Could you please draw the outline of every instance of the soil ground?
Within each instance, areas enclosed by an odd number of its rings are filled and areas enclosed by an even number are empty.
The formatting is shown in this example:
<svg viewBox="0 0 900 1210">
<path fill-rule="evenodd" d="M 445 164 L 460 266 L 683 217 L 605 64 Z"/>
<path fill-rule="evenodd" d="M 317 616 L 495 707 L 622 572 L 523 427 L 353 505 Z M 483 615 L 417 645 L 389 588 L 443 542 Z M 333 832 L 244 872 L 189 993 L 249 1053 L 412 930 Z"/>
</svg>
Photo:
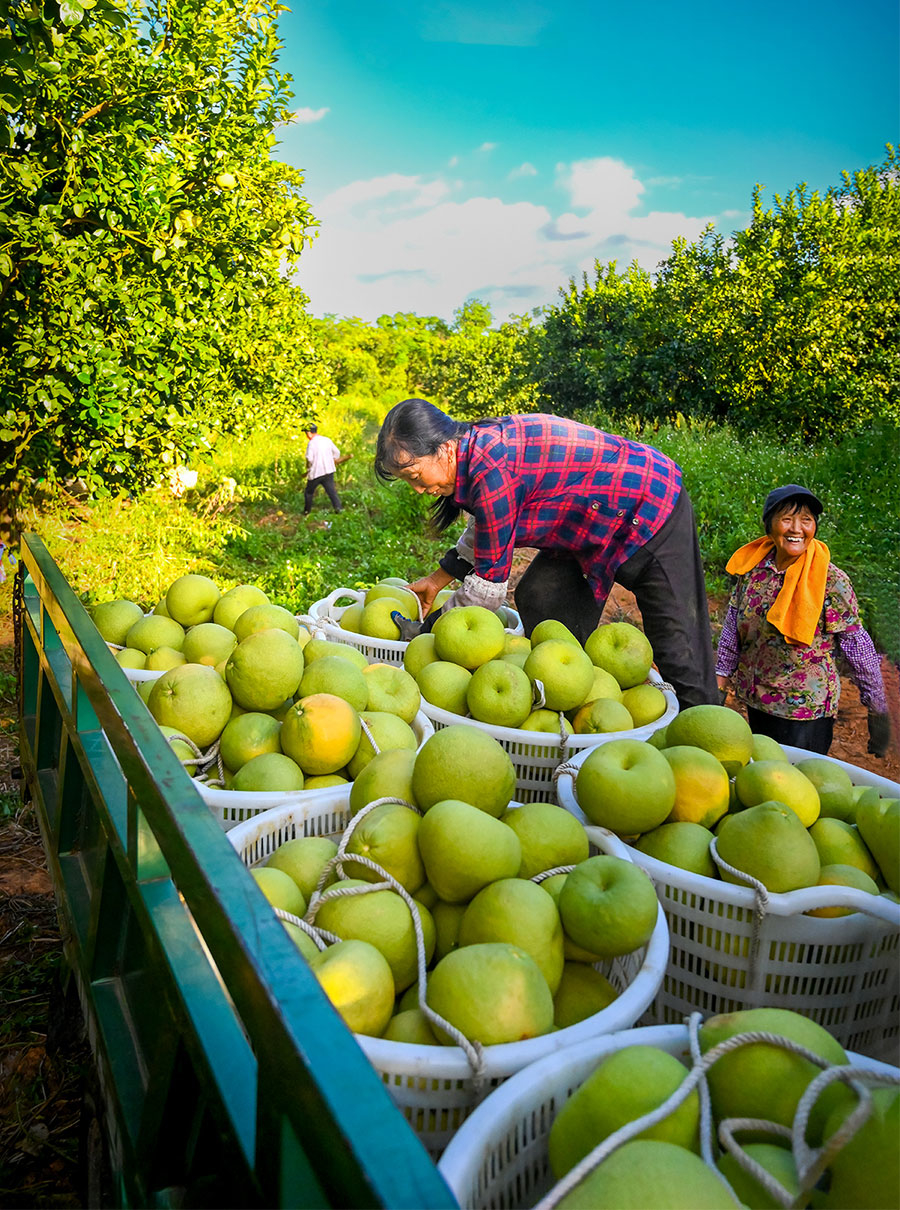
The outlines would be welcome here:
<svg viewBox="0 0 900 1210">
<path fill-rule="evenodd" d="M 18 754 L 14 697 L 10 693 L 0 698 L 0 1003 L 5 1004 L 0 1025 L 0 1207 L 78 1207 L 84 1205 L 79 1160 L 79 1136 L 83 1082 L 89 1067 L 89 1054 L 79 1043 L 57 1044 L 51 1020 L 62 958 L 52 887 L 34 814 L 29 806 L 16 802 L 22 783 L 17 778 Z M 831 755 L 894 780 L 900 780 L 900 692 L 897 667 L 884 660 L 883 668 L 893 720 L 894 745 L 884 761 L 867 754 L 867 716 L 854 685 L 844 680 Z M 604 612 L 604 621 L 626 620 L 641 624 L 632 594 L 616 586 Z M 0 674 L 12 674 L 14 666 L 12 620 L 0 617 Z M 709 601 L 714 633 L 724 611 L 722 601 Z M 528 562 L 529 552 L 520 552 L 511 582 L 515 584 Z"/>
</svg>

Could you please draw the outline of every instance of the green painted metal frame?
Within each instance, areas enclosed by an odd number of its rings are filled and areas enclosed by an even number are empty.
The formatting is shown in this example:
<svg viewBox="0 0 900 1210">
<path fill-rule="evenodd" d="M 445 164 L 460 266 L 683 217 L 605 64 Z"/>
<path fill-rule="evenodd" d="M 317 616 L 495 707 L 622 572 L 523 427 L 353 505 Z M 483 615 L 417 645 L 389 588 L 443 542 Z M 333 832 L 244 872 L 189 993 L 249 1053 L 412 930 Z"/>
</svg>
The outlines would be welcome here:
<svg viewBox="0 0 900 1210">
<path fill-rule="evenodd" d="M 17 588 L 17 628 L 21 654 L 20 733 L 23 770 L 34 799 L 56 894 L 66 958 L 75 976 L 103 1094 L 111 1159 L 122 1205 L 161 1205 L 446 1208 L 457 1206 L 440 1175 L 295 948 L 39 538 L 25 535 Z"/>
</svg>

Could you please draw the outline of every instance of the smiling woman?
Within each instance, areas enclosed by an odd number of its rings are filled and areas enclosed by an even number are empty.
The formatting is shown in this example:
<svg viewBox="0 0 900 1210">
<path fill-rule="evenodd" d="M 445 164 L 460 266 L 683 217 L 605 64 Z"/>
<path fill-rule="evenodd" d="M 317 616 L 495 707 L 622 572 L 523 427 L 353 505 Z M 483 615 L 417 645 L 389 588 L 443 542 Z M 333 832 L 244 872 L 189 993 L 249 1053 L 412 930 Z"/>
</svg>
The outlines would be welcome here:
<svg viewBox="0 0 900 1210">
<path fill-rule="evenodd" d="M 811 751 L 828 753 L 841 689 L 837 658 L 842 657 L 868 711 L 869 753 L 884 758 L 890 741 L 890 724 L 879 658 L 869 634 L 861 625 L 855 593 L 847 575 L 830 562 L 829 548 L 815 536 L 823 504 L 810 490 L 794 483 L 770 491 L 762 511 L 765 534 L 735 551 L 725 569 L 736 578 L 718 648 L 716 676 L 721 691 L 732 681 L 736 697 L 746 705 L 752 731 Z"/>
</svg>

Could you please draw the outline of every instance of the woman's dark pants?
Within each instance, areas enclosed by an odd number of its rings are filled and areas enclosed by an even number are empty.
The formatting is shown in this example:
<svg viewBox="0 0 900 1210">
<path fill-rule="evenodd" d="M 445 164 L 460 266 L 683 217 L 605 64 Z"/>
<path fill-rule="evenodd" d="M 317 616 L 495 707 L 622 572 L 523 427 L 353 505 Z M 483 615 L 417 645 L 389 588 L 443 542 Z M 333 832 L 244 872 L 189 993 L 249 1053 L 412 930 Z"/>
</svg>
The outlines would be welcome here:
<svg viewBox="0 0 900 1210">
<path fill-rule="evenodd" d="M 820 754 L 827 754 L 833 739 L 834 717 L 824 717 L 808 720 L 795 720 L 776 716 L 751 707 L 747 708 L 748 721 L 753 732 L 767 736 L 779 742 Z"/>
</svg>

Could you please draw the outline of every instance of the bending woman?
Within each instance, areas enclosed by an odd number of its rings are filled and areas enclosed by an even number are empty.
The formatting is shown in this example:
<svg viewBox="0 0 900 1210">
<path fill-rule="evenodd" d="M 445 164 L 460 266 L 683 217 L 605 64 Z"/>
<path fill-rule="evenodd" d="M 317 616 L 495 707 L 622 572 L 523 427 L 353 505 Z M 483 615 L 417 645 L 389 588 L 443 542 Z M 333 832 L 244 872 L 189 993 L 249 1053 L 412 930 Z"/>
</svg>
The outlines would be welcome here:
<svg viewBox="0 0 900 1210">
<path fill-rule="evenodd" d="M 735 551 L 725 569 L 736 578 L 718 648 L 716 673 L 720 690 L 732 683 L 736 697 L 746 705 L 751 730 L 822 755 L 831 745 L 840 692 L 839 656 L 868 709 L 869 752 L 883 758 L 889 745 L 890 724 L 879 658 L 870 636 L 861 624 L 855 594 L 848 576 L 831 562 L 829 548 L 815 536 L 823 505 L 815 495 L 800 485 L 787 485 L 770 491 L 762 511 L 765 534 Z"/>
<path fill-rule="evenodd" d="M 672 685 L 683 707 L 718 700 L 704 579 L 692 507 L 676 464 L 654 448 L 553 415 L 527 414 L 468 423 L 457 422 L 423 399 L 409 399 L 391 408 L 379 433 L 374 470 L 382 480 L 400 479 L 433 498 L 432 529 L 441 533 L 464 511 L 470 520 L 459 542 L 440 561 L 440 568 L 411 584 L 426 616 L 438 592 L 456 578 L 462 584 L 442 608 L 476 604 L 496 611 L 505 601 L 515 547 L 536 547 L 539 551 L 516 588 L 516 605 L 528 635 L 539 621 L 552 617 L 564 623 L 582 643 L 596 627 L 614 581 L 634 592 L 660 673 Z"/>
</svg>

